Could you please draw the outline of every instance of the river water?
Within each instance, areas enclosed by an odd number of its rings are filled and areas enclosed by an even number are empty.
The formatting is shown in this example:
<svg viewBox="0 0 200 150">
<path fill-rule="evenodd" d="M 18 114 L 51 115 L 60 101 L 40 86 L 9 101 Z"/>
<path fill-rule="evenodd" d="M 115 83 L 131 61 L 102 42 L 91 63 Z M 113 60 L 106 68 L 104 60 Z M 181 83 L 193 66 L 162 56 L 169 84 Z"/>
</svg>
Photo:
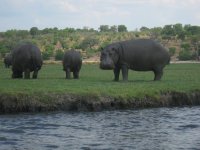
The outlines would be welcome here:
<svg viewBox="0 0 200 150">
<path fill-rule="evenodd" d="M 0 150 L 44 150 L 59 149 L 74 150 L 78 149 L 85 150 L 129 150 L 133 149 L 142 150 L 156 150 L 187 149 L 195 150 L 200 149 L 200 106 L 196 107 L 168 108 L 141 109 L 135 110 L 107 111 L 99 112 L 63 112 L 45 113 L 8 115 L 0 115 Z"/>
</svg>

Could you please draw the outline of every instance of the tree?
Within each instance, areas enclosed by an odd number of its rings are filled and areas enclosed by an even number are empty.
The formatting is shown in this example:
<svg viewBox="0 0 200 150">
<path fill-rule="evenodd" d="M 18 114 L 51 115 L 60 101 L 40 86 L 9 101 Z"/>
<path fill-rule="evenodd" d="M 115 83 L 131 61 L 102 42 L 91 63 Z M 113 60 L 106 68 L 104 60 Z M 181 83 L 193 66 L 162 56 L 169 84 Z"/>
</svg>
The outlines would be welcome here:
<svg viewBox="0 0 200 150">
<path fill-rule="evenodd" d="M 30 29 L 30 33 L 33 37 L 38 34 L 39 31 L 37 27 L 33 27 Z"/>
<path fill-rule="evenodd" d="M 161 34 L 162 34 L 166 36 L 174 36 L 175 34 L 175 32 L 173 28 L 173 25 L 165 25 L 162 30 Z"/>
<path fill-rule="evenodd" d="M 114 25 L 110 27 L 110 31 L 116 33 L 117 31 L 117 27 L 118 26 Z"/>
<path fill-rule="evenodd" d="M 185 27 L 184 28 L 188 36 L 189 35 L 199 35 L 200 33 L 200 27 L 198 26 L 185 25 Z"/>
<path fill-rule="evenodd" d="M 124 25 L 118 25 L 118 32 L 127 32 L 127 27 Z"/>
<path fill-rule="evenodd" d="M 149 31 L 149 28 L 143 26 L 143 27 L 140 28 L 140 31 L 143 32 Z"/>
<path fill-rule="evenodd" d="M 108 32 L 109 30 L 109 26 L 107 25 L 100 25 L 99 29 L 101 33 L 102 32 Z"/>
<path fill-rule="evenodd" d="M 46 34 L 50 33 L 50 29 L 48 28 L 46 28 L 42 30 L 41 31 L 42 34 Z"/>
<path fill-rule="evenodd" d="M 187 32 L 183 31 L 179 33 L 178 36 L 179 39 L 184 40 L 186 35 L 186 33 Z"/>
<path fill-rule="evenodd" d="M 88 37 L 86 38 L 85 38 L 79 46 L 79 48 L 83 49 L 84 50 L 88 49 L 89 47 L 91 50 L 92 46 L 99 44 L 97 43 L 99 43 L 98 39 L 89 37 Z"/>
<path fill-rule="evenodd" d="M 176 35 L 178 35 L 182 33 L 184 31 L 183 28 L 182 24 L 178 23 L 178 24 L 173 25 L 173 29 Z"/>
<path fill-rule="evenodd" d="M 151 29 L 150 30 L 150 35 L 152 39 L 157 39 L 160 34 L 161 34 L 162 30 L 162 28 L 160 27 L 155 27 Z"/>
</svg>

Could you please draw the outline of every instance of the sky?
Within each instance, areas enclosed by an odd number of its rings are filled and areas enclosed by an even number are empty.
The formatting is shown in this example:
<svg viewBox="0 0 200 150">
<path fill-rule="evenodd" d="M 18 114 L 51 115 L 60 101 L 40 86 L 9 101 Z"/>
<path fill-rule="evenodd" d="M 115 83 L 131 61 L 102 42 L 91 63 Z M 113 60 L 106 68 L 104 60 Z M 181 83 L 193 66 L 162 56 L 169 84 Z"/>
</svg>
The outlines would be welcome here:
<svg viewBox="0 0 200 150">
<path fill-rule="evenodd" d="M 28 30 L 32 27 L 37 27 L 40 29 L 58 27 L 56 28 L 63 29 L 68 27 L 77 28 L 89 27 L 91 28 L 98 29 L 102 25 L 119 25 L 123 24 L 127 27 L 129 31 L 139 29 L 143 26 L 150 28 L 157 27 L 162 27 L 165 25 L 180 23 L 184 25 L 187 24 L 196 25 L 200 25 L 200 0 L 0 0 L 0 31 L 4 31 L 13 29 L 22 30 Z"/>
</svg>

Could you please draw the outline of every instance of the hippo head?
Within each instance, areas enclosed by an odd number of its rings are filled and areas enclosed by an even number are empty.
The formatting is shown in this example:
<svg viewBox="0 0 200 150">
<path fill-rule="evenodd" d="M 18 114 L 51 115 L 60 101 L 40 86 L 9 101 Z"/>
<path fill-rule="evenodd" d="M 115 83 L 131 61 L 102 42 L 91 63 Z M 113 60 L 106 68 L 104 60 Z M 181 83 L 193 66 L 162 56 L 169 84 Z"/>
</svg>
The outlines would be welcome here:
<svg viewBox="0 0 200 150">
<path fill-rule="evenodd" d="M 119 59 L 119 45 L 117 44 L 112 44 L 108 46 L 103 49 L 102 48 L 100 59 L 100 68 L 106 70 L 110 70 L 115 68 L 115 63 L 116 65 Z"/>
</svg>

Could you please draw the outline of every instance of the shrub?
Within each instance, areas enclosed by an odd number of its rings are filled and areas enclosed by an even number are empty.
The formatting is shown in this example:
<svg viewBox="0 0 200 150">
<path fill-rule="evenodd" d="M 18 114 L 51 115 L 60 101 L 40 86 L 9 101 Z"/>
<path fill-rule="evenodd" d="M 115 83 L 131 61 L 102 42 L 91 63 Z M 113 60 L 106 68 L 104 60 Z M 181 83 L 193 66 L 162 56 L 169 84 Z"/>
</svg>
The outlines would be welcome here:
<svg viewBox="0 0 200 150">
<path fill-rule="evenodd" d="M 64 52 L 61 50 L 57 50 L 55 56 L 55 60 L 62 60 L 64 56 Z"/>
<path fill-rule="evenodd" d="M 175 54 L 176 50 L 176 48 L 175 47 L 171 47 L 170 46 L 169 51 L 170 56 L 173 56 Z"/>
<path fill-rule="evenodd" d="M 188 60 L 192 60 L 194 56 L 193 55 L 190 51 L 185 50 L 181 50 L 179 53 L 179 57 L 178 55 L 179 60 L 184 60 L 182 61 Z"/>
<path fill-rule="evenodd" d="M 42 56 L 43 60 L 50 60 L 48 59 L 52 56 L 51 55 L 48 51 L 44 51 L 43 53 L 42 51 Z"/>
<path fill-rule="evenodd" d="M 183 43 L 182 45 L 181 43 L 181 48 L 183 48 L 185 50 L 190 50 L 191 49 L 191 45 L 188 43 Z"/>
</svg>

